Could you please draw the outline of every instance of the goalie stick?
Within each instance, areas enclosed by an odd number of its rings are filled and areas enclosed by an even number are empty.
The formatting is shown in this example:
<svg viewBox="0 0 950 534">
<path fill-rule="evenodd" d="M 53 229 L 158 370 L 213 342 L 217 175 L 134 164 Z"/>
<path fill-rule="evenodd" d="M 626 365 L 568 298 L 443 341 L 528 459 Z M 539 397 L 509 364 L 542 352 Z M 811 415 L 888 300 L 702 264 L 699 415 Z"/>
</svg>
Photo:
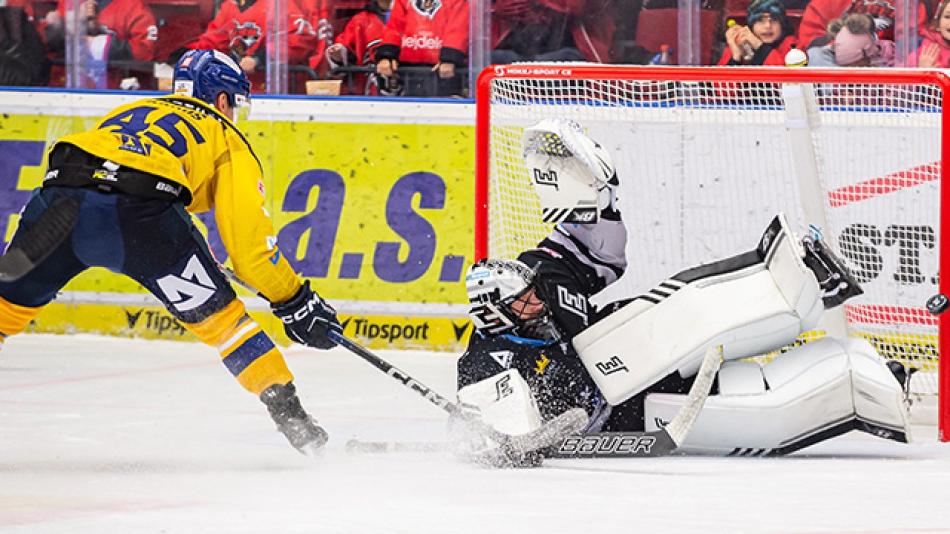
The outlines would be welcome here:
<svg viewBox="0 0 950 534">
<path fill-rule="evenodd" d="M 15 282 L 27 274 L 50 255 L 69 235 L 78 219 L 79 203 L 76 199 L 69 197 L 60 197 L 26 229 L 17 244 L 0 257 L 0 282 Z"/>
<path fill-rule="evenodd" d="M 523 435 L 510 435 L 498 431 L 466 412 L 462 408 L 415 379 L 410 375 L 338 332 L 331 331 L 329 335 L 332 339 L 381 371 L 428 400 L 479 433 L 497 443 L 499 447 L 488 450 L 461 456 L 477 463 L 498 467 L 515 466 L 537 465 L 541 458 L 530 458 L 532 452 L 554 445 L 563 437 L 576 433 L 587 423 L 586 413 L 580 409 L 569 410 L 533 431 Z"/>
<path fill-rule="evenodd" d="M 526 459 L 533 467 L 539 459 L 528 453 L 553 445 L 561 438 L 580 431 L 587 422 L 586 413 L 581 409 L 570 410 L 532 432 L 524 435 L 514 436 L 497 431 L 460 407 L 413 377 L 337 331 L 330 330 L 328 334 L 332 340 L 421 396 L 468 426 L 481 435 L 499 444 L 497 448 L 478 457 L 473 456 L 468 459 L 476 462 L 499 467 L 508 466 L 526 466 Z M 224 265 L 219 265 L 220 270 L 233 281 L 252 292 L 257 291 L 238 277 L 234 271 Z"/>
<path fill-rule="evenodd" d="M 552 440 L 550 448 L 542 452 L 544 457 L 557 459 L 572 458 L 609 458 L 658 457 L 668 455 L 681 446 L 707 399 L 713 382 L 722 362 L 722 346 L 709 348 L 683 405 L 671 422 L 659 430 L 646 432 L 609 432 L 570 436 Z M 449 444 L 444 442 L 374 442 L 351 439 L 345 447 L 348 452 L 376 453 L 395 452 L 422 452 L 441 451 L 449 448 Z"/>
<path fill-rule="evenodd" d="M 568 437 L 555 447 L 544 454 L 549 458 L 634 457 L 652 457 L 668 455 L 681 446 L 708 398 L 712 384 L 721 365 L 723 349 L 721 345 L 708 348 L 700 368 L 683 405 L 672 420 L 660 430 L 645 432 L 612 432 Z"/>
</svg>

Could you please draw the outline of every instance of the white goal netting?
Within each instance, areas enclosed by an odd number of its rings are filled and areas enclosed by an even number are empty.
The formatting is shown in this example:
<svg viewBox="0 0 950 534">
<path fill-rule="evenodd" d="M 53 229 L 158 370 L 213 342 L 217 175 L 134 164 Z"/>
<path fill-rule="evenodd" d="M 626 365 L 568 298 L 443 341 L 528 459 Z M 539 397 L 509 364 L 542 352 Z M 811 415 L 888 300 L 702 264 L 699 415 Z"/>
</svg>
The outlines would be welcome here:
<svg viewBox="0 0 950 534">
<path fill-rule="evenodd" d="M 884 356 L 920 368 L 911 385 L 918 401 L 927 406 L 937 395 L 937 320 L 923 308 L 928 297 L 937 292 L 940 231 L 940 177 L 943 88 L 927 78 L 909 84 L 906 78 L 872 77 L 859 83 L 843 74 L 841 80 L 804 83 L 800 69 L 792 82 L 774 82 L 784 74 L 772 69 L 747 69 L 749 81 L 735 80 L 737 69 L 703 69 L 705 80 L 675 81 L 677 69 L 600 68 L 562 67 L 559 75 L 535 77 L 507 72 L 485 81 L 480 98 L 489 95 L 489 114 L 479 114 L 479 131 L 488 130 L 488 182 L 488 255 L 508 258 L 536 244 L 551 228 L 544 224 L 521 155 L 520 141 L 523 128 L 552 115 L 574 119 L 612 152 L 621 182 L 622 213 L 628 229 L 628 270 L 619 282 L 607 290 L 609 299 L 637 295 L 682 269 L 750 250 L 776 212 L 785 211 L 794 230 L 802 236 L 809 222 L 821 226 L 826 241 L 844 258 L 866 292 L 844 306 L 848 333 L 868 338 Z M 936 421 L 935 403 L 916 417 Z"/>
</svg>

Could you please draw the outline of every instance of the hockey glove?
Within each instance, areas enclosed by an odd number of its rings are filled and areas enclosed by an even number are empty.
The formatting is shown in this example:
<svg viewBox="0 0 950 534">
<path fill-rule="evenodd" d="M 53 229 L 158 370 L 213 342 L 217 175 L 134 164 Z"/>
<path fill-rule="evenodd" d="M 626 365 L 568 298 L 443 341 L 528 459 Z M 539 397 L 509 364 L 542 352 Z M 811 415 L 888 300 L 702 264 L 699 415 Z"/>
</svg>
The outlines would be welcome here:
<svg viewBox="0 0 950 534">
<path fill-rule="evenodd" d="M 342 328 L 337 318 L 335 310 L 310 288 L 308 280 L 301 287 L 294 297 L 283 303 L 271 305 L 272 311 L 284 324 L 285 332 L 291 340 L 317 349 L 328 349 L 334 347 L 337 343 L 330 338 L 330 330 L 341 334 Z"/>
</svg>

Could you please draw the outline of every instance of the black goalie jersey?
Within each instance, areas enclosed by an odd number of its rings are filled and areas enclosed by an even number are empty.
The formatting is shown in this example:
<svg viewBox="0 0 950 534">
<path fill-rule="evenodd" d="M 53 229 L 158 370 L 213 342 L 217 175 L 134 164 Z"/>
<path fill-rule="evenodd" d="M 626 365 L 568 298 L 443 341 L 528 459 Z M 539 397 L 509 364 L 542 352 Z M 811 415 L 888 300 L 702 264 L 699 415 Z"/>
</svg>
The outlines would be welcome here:
<svg viewBox="0 0 950 534">
<path fill-rule="evenodd" d="M 591 419 L 591 425 L 600 425 L 609 413 L 609 408 L 569 343 L 548 342 L 506 334 L 494 336 L 483 336 L 476 332 L 471 338 L 468 348 L 458 362 L 458 389 L 475 383 L 512 368 L 517 369 L 527 383 L 539 406 L 543 420 L 548 420 L 574 407 L 584 408 Z"/>
</svg>

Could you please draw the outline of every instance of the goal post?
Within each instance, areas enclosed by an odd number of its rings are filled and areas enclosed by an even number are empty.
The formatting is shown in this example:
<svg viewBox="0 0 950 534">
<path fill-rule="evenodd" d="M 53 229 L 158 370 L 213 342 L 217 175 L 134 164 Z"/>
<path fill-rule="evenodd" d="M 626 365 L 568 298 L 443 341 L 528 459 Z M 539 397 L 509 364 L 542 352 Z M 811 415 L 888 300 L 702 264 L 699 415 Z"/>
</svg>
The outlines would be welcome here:
<svg viewBox="0 0 950 534">
<path fill-rule="evenodd" d="M 947 138 L 950 77 L 940 70 L 860 69 L 669 67 L 528 63 L 486 67 L 477 81 L 475 257 L 511 257 L 535 244 L 551 230 L 541 219 L 539 206 L 521 155 L 520 139 L 524 128 L 550 116 L 574 119 L 612 153 L 619 173 L 622 214 L 628 230 L 627 273 L 607 290 L 606 300 L 639 294 L 678 270 L 748 250 L 777 211 L 784 211 L 796 232 L 806 232 L 809 224 L 821 226 L 825 240 L 844 258 L 866 291 L 821 328 L 867 338 L 883 356 L 921 369 L 911 381 L 914 420 L 938 425 L 938 439 L 950 442 L 950 363 L 938 357 L 950 350 L 949 318 L 928 315 L 924 301 L 935 292 L 950 294 L 950 284 L 937 275 L 950 267 L 950 248 L 944 246 L 948 216 L 941 200 L 950 194 L 942 164 L 950 155 Z"/>
</svg>

